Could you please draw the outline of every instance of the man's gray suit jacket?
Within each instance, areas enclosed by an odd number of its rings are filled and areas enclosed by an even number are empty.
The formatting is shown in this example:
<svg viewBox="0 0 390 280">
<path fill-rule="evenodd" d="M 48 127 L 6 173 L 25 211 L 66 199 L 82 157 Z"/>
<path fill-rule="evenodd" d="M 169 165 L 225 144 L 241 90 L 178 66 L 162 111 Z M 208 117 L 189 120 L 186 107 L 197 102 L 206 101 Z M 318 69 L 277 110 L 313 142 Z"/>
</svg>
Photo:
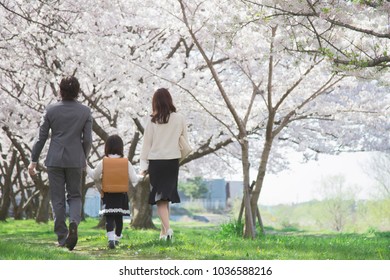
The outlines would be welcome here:
<svg viewBox="0 0 390 280">
<path fill-rule="evenodd" d="M 41 122 L 38 136 L 33 146 L 32 153 L 32 162 L 37 162 L 51 130 L 51 138 L 49 148 L 45 162 L 45 165 L 49 167 L 76 168 L 82 168 L 86 166 L 86 160 L 91 149 L 92 141 L 92 118 L 90 108 L 76 101 L 61 101 L 47 106 Z"/>
</svg>

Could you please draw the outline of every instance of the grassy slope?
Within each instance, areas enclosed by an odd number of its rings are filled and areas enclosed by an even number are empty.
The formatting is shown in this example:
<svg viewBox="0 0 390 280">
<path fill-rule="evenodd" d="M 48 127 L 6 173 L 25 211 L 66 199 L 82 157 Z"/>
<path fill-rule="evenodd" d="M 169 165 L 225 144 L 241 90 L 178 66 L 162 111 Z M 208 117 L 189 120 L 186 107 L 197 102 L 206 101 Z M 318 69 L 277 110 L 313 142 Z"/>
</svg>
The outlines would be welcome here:
<svg viewBox="0 0 390 280">
<path fill-rule="evenodd" d="M 95 229 L 98 221 L 94 219 L 90 219 L 80 224 L 79 233 L 79 241 L 75 249 L 71 253 L 65 248 L 59 248 L 55 246 L 55 236 L 52 231 L 54 223 L 38 224 L 31 220 L 17 221 L 11 219 L 6 222 L 0 222 L 0 259 L 7 260 L 45 260 L 92 259 L 109 260 L 124 259 L 128 260 L 135 259 L 139 260 L 158 259 L 209 260 L 247 259 L 252 260 L 258 259 L 277 260 L 320 260 L 324 259 L 345 260 L 390 260 L 390 232 L 363 234 L 336 234 L 297 232 L 287 232 L 273 231 L 264 236 L 260 236 L 254 240 L 244 239 L 235 234 L 236 230 L 233 224 L 228 224 L 221 227 L 202 223 L 192 223 L 176 222 L 172 223 L 175 234 L 174 243 L 167 243 L 158 240 L 159 231 L 155 230 L 134 230 L 126 226 L 123 233 L 124 237 L 119 247 L 114 250 L 108 250 L 104 229 Z"/>
</svg>

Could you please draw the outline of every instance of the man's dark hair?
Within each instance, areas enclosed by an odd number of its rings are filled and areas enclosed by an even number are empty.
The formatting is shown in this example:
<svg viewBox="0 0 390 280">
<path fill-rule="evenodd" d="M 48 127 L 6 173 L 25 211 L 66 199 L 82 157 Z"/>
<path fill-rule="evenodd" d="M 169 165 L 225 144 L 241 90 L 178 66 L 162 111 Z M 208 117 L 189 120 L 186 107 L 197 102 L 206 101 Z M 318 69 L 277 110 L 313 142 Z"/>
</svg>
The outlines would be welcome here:
<svg viewBox="0 0 390 280">
<path fill-rule="evenodd" d="M 72 76 L 67 76 L 69 77 L 64 77 L 61 81 L 59 86 L 60 88 L 60 94 L 62 99 L 65 100 L 73 100 L 77 98 L 80 90 L 80 86 L 79 82 L 76 77 Z"/>
</svg>

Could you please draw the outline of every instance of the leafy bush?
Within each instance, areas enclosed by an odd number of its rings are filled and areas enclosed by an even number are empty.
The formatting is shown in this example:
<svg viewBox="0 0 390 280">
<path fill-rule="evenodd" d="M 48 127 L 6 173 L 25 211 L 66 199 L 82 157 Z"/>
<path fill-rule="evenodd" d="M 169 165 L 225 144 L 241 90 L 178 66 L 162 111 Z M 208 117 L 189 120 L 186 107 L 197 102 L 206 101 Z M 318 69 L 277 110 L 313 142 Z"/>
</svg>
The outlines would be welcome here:
<svg viewBox="0 0 390 280">
<path fill-rule="evenodd" d="M 231 237 L 241 237 L 243 234 L 243 229 L 244 225 L 238 221 L 230 221 L 230 222 L 222 224 L 221 223 L 219 234 L 219 236 L 224 238 Z"/>
</svg>

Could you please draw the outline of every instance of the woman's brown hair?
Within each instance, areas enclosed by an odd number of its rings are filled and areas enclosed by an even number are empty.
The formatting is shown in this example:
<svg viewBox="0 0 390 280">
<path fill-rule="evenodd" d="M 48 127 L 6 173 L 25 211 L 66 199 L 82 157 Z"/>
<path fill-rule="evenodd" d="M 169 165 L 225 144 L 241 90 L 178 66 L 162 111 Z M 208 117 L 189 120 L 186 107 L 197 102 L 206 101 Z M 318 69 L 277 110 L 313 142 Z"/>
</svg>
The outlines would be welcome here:
<svg viewBox="0 0 390 280">
<path fill-rule="evenodd" d="M 153 118 L 151 119 L 153 123 L 160 123 L 158 124 L 168 123 L 169 119 L 170 113 L 175 112 L 176 112 L 176 108 L 173 104 L 172 98 L 168 90 L 164 88 L 160 88 L 154 93 L 152 101 L 152 106 L 153 112 L 151 116 Z"/>
</svg>

